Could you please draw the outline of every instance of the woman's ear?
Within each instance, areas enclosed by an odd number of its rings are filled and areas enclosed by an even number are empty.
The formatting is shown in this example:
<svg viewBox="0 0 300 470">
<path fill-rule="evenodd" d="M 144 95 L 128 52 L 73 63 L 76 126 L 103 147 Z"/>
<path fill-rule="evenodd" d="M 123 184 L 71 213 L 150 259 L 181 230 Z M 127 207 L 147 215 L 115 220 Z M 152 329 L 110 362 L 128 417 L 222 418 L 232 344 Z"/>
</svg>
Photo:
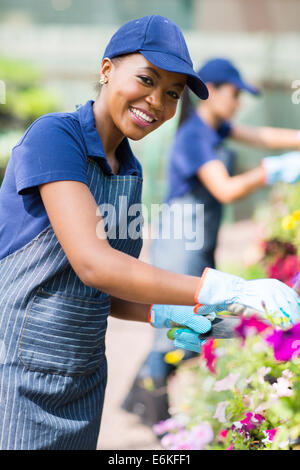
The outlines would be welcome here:
<svg viewBox="0 0 300 470">
<path fill-rule="evenodd" d="M 215 83 L 210 82 L 206 82 L 208 83 L 205 83 L 207 88 L 209 92 L 209 94 L 214 92 L 216 89 L 215 85 L 213 84 Z"/>
<path fill-rule="evenodd" d="M 107 83 L 109 80 L 113 64 L 109 58 L 104 58 L 101 65 L 100 78 L 103 82 L 103 83 Z"/>
</svg>

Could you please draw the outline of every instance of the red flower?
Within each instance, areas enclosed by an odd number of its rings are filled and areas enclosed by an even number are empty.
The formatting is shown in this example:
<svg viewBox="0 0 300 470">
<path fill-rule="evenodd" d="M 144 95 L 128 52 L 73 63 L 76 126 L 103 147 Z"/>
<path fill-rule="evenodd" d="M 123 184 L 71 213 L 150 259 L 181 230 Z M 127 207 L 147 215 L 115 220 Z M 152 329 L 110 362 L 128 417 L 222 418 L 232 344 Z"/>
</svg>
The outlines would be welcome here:
<svg viewBox="0 0 300 470">
<path fill-rule="evenodd" d="M 218 440 L 221 441 L 225 441 L 228 433 L 228 430 L 226 429 L 222 429 L 219 433 Z"/>
<path fill-rule="evenodd" d="M 267 268 L 267 273 L 270 278 L 274 278 L 286 283 L 291 287 L 292 280 L 296 274 L 300 271 L 300 261 L 296 255 L 286 255 L 288 256 L 278 258 L 276 261 Z"/>
</svg>

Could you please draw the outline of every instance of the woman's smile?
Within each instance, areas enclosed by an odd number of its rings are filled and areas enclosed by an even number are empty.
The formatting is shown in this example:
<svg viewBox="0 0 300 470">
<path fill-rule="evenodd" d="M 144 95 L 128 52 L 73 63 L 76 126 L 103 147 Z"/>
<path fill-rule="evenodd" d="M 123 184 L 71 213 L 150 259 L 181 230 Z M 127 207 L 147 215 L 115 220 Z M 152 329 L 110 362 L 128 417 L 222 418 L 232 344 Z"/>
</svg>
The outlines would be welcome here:
<svg viewBox="0 0 300 470">
<path fill-rule="evenodd" d="M 157 118 L 152 114 L 140 108 L 129 106 L 129 113 L 131 117 L 132 120 L 139 126 L 144 128 L 149 126 L 153 123 L 157 121 Z"/>
</svg>

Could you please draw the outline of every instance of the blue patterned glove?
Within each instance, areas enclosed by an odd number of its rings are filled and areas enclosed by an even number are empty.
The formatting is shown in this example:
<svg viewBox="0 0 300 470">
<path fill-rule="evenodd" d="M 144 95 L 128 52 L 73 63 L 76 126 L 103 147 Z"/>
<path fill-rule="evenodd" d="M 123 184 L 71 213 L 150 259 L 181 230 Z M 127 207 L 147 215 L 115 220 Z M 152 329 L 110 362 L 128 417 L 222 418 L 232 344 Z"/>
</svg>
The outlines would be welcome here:
<svg viewBox="0 0 300 470">
<path fill-rule="evenodd" d="M 199 337 L 199 333 L 197 333 L 187 328 L 185 329 L 177 329 L 174 333 L 174 346 L 178 348 L 187 350 L 199 353 L 201 352 L 201 346 L 207 341 L 205 340 L 200 340 Z"/>
<path fill-rule="evenodd" d="M 199 287 L 194 299 L 198 304 L 196 312 L 201 314 L 226 310 L 230 310 L 234 304 L 239 304 L 265 315 L 266 311 L 275 318 L 281 319 L 283 323 L 293 324 L 300 320 L 300 298 L 295 291 L 280 281 L 273 279 L 260 279 L 247 281 L 237 276 L 221 272 L 211 268 L 206 268 L 201 278 Z"/>
<path fill-rule="evenodd" d="M 267 184 L 271 185 L 279 181 L 287 183 L 293 183 L 297 182 L 300 178 L 300 152 L 294 151 L 295 152 L 290 152 L 277 156 L 266 157 L 262 161 L 262 165 L 264 169 L 265 173 L 265 179 Z"/>
<path fill-rule="evenodd" d="M 178 325 L 179 329 L 174 332 L 174 345 L 177 347 L 200 353 L 201 349 L 201 345 L 204 341 L 199 339 L 198 334 L 210 331 L 211 327 L 211 322 L 215 317 L 214 313 L 209 312 L 209 317 L 201 314 L 194 314 L 194 306 L 162 305 L 155 304 L 151 306 L 149 314 L 149 320 L 152 326 L 156 328 L 172 328 Z M 188 328 L 180 328 L 180 326 L 186 327 Z"/>
</svg>

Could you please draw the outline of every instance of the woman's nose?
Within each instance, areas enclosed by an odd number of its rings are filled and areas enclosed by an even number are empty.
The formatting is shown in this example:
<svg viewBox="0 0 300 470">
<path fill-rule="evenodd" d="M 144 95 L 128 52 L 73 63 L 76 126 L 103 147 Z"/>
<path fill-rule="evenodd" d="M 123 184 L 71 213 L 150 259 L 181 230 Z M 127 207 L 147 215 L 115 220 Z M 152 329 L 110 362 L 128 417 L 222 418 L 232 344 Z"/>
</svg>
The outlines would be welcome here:
<svg viewBox="0 0 300 470">
<path fill-rule="evenodd" d="M 161 92 L 157 90 L 153 90 L 151 94 L 147 95 L 146 100 L 147 103 L 151 106 L 153 110 L 158 111 L 162 111 L 163 107 L 163 100 Z"/>
</svg>

